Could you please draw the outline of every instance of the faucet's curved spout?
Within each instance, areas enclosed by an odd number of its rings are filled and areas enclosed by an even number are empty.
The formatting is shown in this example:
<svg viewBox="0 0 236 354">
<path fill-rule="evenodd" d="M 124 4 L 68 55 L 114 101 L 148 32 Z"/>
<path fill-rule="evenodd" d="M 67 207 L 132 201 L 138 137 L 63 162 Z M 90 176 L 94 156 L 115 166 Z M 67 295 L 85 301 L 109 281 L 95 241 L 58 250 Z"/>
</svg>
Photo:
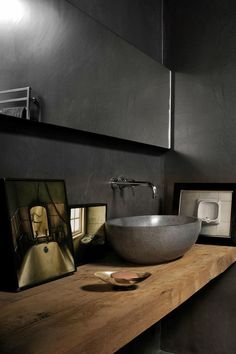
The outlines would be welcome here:
<svg viewBox="0 0 236 354">
<path fill-rule="evenodd" d="M 153 198 L 156 199 L 157 197 L 157 187 L 156 186 L 152 184 L 151 186 L 153 194 Z"/>
<path fill-rule="evenodd" d="M 136 185 L 143 186 L 145 187 L 146 186 L 151 188 L 152 190 L 153 199 L 156 199 L 157 197 L 157 187 L 152 183 L 148 181 L 135 181 Z"/>
<path fill-rule="evenodd" d="M 152 194 L 154 199 L 158 198 L 157 197 L 157 187 L 152 183 L 148 181 L 137 181 L 133 179 L 128 179 L 124 177 L 120 177 L 116 178 L 112 177 L 110 181 L 111 187 L 114 188 L 119 187 L 119 189 L 122 189 L 126 187 L 134 187 L 138 186 L 149 187 L 152 189 Z"/>
</svg>

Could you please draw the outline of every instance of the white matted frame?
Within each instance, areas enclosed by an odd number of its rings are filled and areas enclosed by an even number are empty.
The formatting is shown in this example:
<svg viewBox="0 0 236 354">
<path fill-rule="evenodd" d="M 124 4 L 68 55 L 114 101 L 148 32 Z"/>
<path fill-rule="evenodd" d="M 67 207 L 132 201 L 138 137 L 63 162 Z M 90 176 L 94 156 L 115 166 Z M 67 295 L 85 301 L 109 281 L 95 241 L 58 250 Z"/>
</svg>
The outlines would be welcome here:
<svg viewBox="0 0 236 354">
<path fill-rule="evenodd" d="M 223 240 L 227 243 L 232 244 L 236 244 L 235 223 L 236 190 L 236 184 L 228 183 L 215 183 L 211 184 L 207 183 L 176 183 L 174 191 L 174 210 L 175 214 L 198 217 L 202 220 L 202 226 L 200 234 L 200 239 L 207 238 L 212 242 L 214 239 Z"/>
</svg>

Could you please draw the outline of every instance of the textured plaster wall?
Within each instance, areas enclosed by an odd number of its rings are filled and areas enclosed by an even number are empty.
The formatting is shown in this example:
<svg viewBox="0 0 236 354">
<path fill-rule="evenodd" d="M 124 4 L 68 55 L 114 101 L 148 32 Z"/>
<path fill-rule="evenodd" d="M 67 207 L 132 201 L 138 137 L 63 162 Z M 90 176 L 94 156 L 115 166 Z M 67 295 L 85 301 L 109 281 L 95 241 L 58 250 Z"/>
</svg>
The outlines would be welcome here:
<svg viewBox="0 0 236 354">
<path fill-rule="evenodd" d="M 170 1 L 172 16 L 172 65 L 175 69 L 174 139 L 174 151 L 166 155 L 165 167 L 166 195 L 167 199 L 166 210 L 171 212 L 172 206 L 173 186 L 175 182 L 236 182 L 236 121 L 235 117 L 236 111 L 236 102 L 235 98 L 236 86 L 236 5 L 234 0 L 223 1 L 218 0 L 210 1 L 190 1 L 182 0 L 180 1 Z"/>
</svg>

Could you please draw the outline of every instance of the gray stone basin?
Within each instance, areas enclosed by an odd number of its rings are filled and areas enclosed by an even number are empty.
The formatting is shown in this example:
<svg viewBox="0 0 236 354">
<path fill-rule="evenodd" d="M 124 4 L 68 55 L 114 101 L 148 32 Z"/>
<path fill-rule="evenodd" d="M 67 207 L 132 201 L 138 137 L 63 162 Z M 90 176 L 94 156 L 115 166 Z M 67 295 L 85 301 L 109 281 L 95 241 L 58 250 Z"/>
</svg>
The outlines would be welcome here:
<svg viewBox="0 0 236 354">
<path fill-rule="evenodd" d="M 188 217 L 176 215 L 148 215 L 144 216 L 136 216 L 113 219 L 108 220 L 105 225 L 107 238 L 113 248 L 121 257 L 130 262 L 140 264 L 156 264 L 173 260 L 182 256 L 185 252 L 189 250 L 196 241 L 200 232 L 201 226 L 201 220 L 193 217 Z"/>
</svg>

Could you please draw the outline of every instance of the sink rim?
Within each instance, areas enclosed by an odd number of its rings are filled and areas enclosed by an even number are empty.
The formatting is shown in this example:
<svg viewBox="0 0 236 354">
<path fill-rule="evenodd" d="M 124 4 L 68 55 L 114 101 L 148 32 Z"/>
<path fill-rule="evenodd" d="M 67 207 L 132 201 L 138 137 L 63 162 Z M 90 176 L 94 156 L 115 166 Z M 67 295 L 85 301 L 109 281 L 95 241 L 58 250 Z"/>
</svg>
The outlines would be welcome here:
<svg viewBox="0 0 236 354">
<path fill-rule="evenodd" d="M 147 214 L 149 215 L 142 215 L 128 216 L 117 218 L 108 219 L 105 223 L 109 226 L 111 226 L 123 228 L 151 228 L 176 227 L 185 225 L 189 225 L 197 222 L 202 220 L 198 218 L 190 216 L 178 215 L 171 214 L 165 215 L 151 214 Z M 134 220 L 137 218 L 149 218 L 155 218 L 160 217 L 164 219 L 172 218 L 174 217 L 178 218 L 183 219 L 183 222 L 178 223 L 173 221 L 173 223 L 168 223 L 160 225 L 156 224 L 142 225 L 134 225 L 136 224 L 131 225 L 123 224 L 123 225 L 116 222 L 125 219 L 125 220 L 129 219 Z"/>
</svg>

